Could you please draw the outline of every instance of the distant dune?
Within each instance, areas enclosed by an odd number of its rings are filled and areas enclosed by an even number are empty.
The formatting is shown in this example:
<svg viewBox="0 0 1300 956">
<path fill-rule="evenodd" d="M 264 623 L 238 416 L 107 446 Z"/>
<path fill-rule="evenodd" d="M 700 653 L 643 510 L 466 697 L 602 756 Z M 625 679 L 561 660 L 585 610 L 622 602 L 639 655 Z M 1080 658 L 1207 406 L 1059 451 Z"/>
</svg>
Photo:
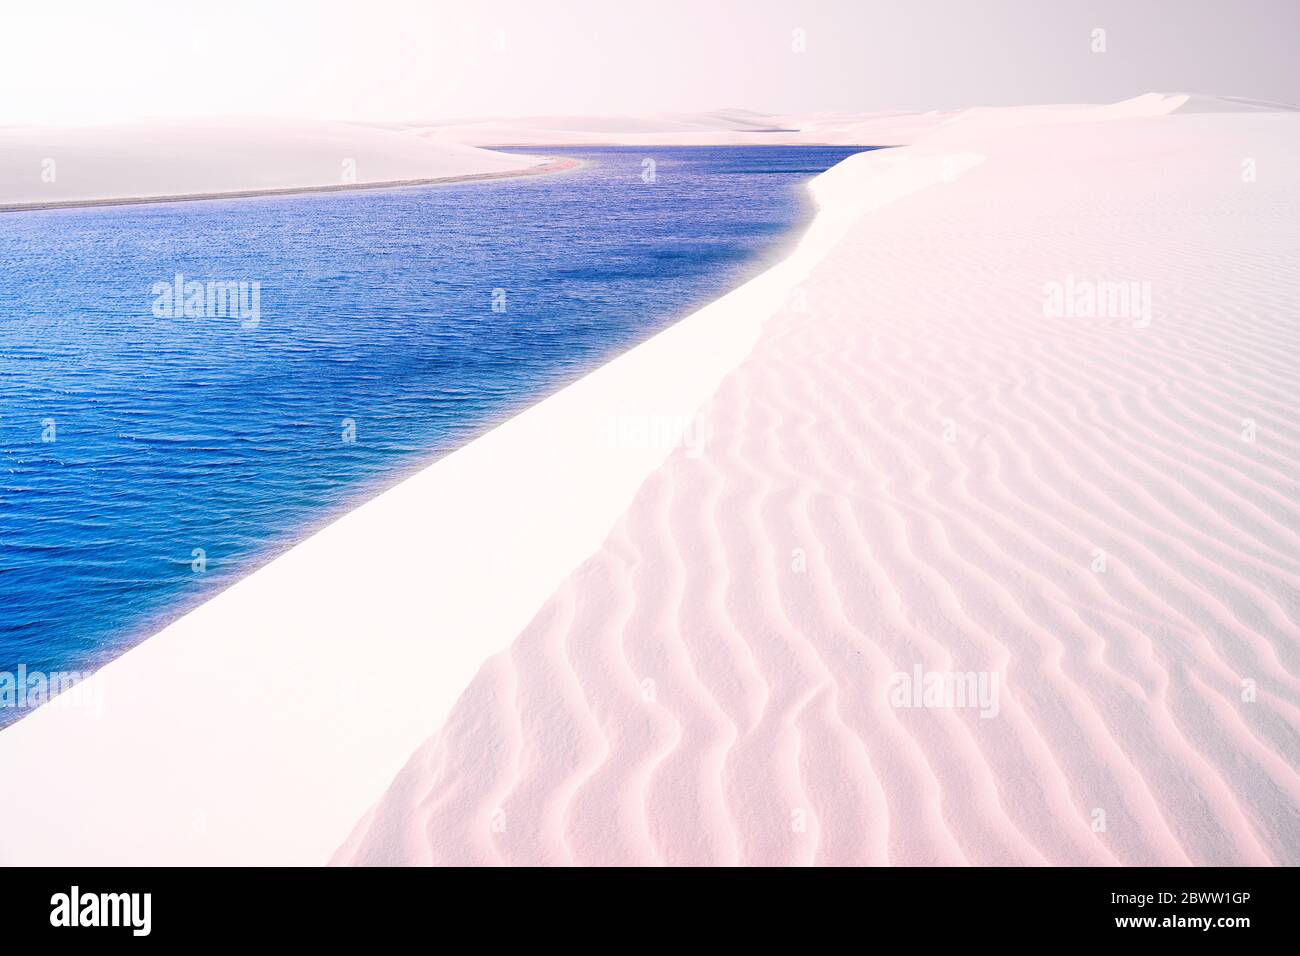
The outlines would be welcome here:
<svg viewBox="0 0 1300 956">
<path fill-rule="evenodd" d="M 345 188 L 372 184 L 486 176 L 527 171 L 546 162 L 542 157 L 509 156 L 455 143 L 440 143 L 370 126 L 320 122 L 229 119 L 179 124 L 164 123 L 72 128 L 0 128 L 0 209 L 166 198 L 200 198 L 235 194 Z"/>
<path fill-rule="evenodd" d="M 494 153 L 489 147 L 611 145 L 907 145 L 947 127 L 1005 127 L 1097 117 L 1096 106 L 982 108 L 918 114 L 894 111 L 865 113 L 767 114 L 738 109 L 638 116 L 559 116 L 467 119 L 424 123 L 363 124 L 259 119 L 237 119 L 69 128 L 0 127 L 0 210 L 280 193 L 511 176 L 559 168 L 544 158 Z M 1147 95 L 1104 108 L 1109 116 L 1180 112 L 1278 111 L 1292 108 L 1228 97 Z"/>
<path fill-rule="evenodd" d="M 413 123 L 406 128 L 414 135 L 435 140 L 481 146 L 530 145 L 538 146 L 589 145 L 908 145 L 949 126 L 966 129 L 973 122 L 986 129 L 1156 115 L 1178 112 L 1286 111 L 1297 108 L 1231 97 L 1150 93 L 1107 106 L 1083 105 L 984 107 L 917 113 L 900 111 L 767 114 L 743 110 L 721 110 L 712 112 L 593 117 L 476 118 L 425 124 Z"/>
</svg>

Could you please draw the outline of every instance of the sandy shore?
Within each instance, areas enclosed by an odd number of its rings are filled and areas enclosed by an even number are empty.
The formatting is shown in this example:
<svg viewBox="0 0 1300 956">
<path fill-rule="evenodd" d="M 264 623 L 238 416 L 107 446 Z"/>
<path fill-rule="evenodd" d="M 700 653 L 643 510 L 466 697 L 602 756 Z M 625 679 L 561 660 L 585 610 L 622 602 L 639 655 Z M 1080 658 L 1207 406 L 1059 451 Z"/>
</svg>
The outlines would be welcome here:
<svg viewBox="0 0 1300 956">
<path fill-rule="evenodd" d="M 0 212 L 337 191 L 470 181 L 558 171 L 564 167 L 542 157 L 500 153 L 454 142 L 438 142 L 397 131 L 346 123 L 230 119 L 188 124 L 143 124 L 59 129 L 15 127 L 0 129 Z"/>
<path fill-rule="evenodd" d="M 194 201 L 308 194 L 452 184 L 559 173 L 577 168 L 580 164 L 578 160 L 558 158 L 537 165 L 519 169 L 445 176 L 440 177 L 330 185 L 240 190 L 179 195 L 123 197 L 5 205 L 0 205 L 0 213 L 24 211 Z"/>
<path fill-rule="evenodd" d="M 813 181 L 819 215 L 787 261 L 339 520 L 96 674 L 96 713 L 50 705 L 0 733 L 0 765 L 23 786 L 0 789 L 1 863 L 633 862 L 1300 863 L 1300 782 L 1295 774 L 1300 560 L 1294 245 L 1300 129 L 1295 113 L 1169 113 L 1188 101 L 1155 96 L 1110 107 L 992 111 L 885 119 L 915 145 L 856 156 Z M 970 673 L 997 690 L 973 706 L 901 706 L 897 676 Z M 1079 282 L 1138 283 L 1120 314 L 1087 315 Z M 1056 312 L 1054 284 L 1070 290 L 1070 308 Z"/>
</svg>

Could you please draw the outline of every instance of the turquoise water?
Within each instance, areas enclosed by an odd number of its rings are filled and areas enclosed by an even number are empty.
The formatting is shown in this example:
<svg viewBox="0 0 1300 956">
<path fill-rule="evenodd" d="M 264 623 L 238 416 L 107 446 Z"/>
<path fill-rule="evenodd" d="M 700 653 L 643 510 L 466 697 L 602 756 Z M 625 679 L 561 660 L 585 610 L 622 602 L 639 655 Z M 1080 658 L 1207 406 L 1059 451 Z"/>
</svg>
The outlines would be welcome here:
<svg viewBox="0 0 1300 956">
<path fill-rule="evenodd" d="M 91 670 L 358 503 L 681 317 L 774 262 L 811 211 L 800 184 L 857 149 L 803 147 L 566 150 L 586 164 L 570 174 L 448 186 L 0 215 L 0 672 Z M 228 304 L 188 296 L 184 282 L 234 281 Z M 645 182 L 645 158 L 654 159 L 654 181 Z"/>
</svg>

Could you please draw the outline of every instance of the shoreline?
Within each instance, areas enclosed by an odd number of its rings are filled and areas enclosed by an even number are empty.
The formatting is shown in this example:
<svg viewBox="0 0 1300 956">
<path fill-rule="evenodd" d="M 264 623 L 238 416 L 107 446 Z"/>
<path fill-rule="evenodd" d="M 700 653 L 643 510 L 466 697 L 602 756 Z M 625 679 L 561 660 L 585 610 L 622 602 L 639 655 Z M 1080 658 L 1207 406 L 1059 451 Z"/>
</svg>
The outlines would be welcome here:
<svg viewBox="0 0 1300 956">
<path fill-rule="evenodd" d="M 434 465 L 467 444 L 602 367 L 639 343 L 634 342 L 567 377 L 503 417 L 487 422 L 454 447 L 413 451 L 397 468 L 378 477 L 343 500 L 320 512 L 265 549 L 248 556 L 236 575 L 224 581 L 218 590 L 188 596 L 183 602 L 153 610 L 145 620 L 120 631 L 128 637 L 114 645 L 112 655 L 76 661 L 74 666 L 88 677 L 210 601 L 351 512 Z M 670 326 L 689 317 L 704 306 L 766 272 L 792 254 L 816 217 L 817 207 L 805 182 L 791 188 L 799 194 L 800 213 L 776 242 L 751 263 L 712 299 L 678 310 L 669 318 Z M 577 157 L 556 157 L 544 165 L 527 170 L 553 174 L 576 171 L 589 165 L 588 161 Z M 26 718 L 34 711 L 8 715 L 0 708 L 0 732 Z"/>
<path fill-rule="evenodd" d="M 173 195 L 150 197 L 141 196 L 0 205 L 0 213 L 7 213 L 153 204 L 300 195 L 304 194 L 349 192 L 362 190 L 416 187 L 518 178 L 527 176 L 556 174 L 575 170 L 582 165 L 580 160 L 558 157 L 544 163 L 515 170 L 464 174 L 442 177 L 315 186 L 287 187 Z"/>
<path fill-rule="evenodd" d="M 63 754 L 58 773 L 43 772 L 44 785 L 0 796 L 0 817 L 27 824 L 0 852 L 0 863 L 137 864 L 317 864 L 326 862 L 424 739 L 436 730 L 485 659 L 509 644 L 572 569 L 599 546 L 642 482 L 678 445 L 607 440 L 611 422 L 688 422 L 756 343 L 762 324 L 783 305 L 846 225 L 837 201 L 817 185 L 869 150 L 808 181 L 814 212 L 788 255 L 758 275 L 338 518 L 110 662 L 79 687 L 103 707 L 93 720 L 73 708 L 45 705 L 0 731 L 0 759 L 17 774 L 47 766 L 50 751 Z M 135 758 L 128 769 L 115 757 L 110 741 L 130 741 Z M 902 181 L 886 174 L 871 192 L 883 203 Z M 938 182 L 936 166 L 922 178 Z"/>
</svg>

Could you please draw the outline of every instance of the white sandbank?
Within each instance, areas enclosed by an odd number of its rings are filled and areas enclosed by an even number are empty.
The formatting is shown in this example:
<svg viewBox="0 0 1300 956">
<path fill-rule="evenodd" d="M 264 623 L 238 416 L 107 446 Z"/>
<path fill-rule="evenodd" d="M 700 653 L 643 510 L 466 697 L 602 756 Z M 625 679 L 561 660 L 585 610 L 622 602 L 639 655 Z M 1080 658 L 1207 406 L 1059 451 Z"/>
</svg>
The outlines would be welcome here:
<svg viewBox="0 0 1300 956">
<path fill-rule="evenodd" d="M 1279 605 L 1275 583 L 1295 581 L 1293 487 L 1279 470 L 1295 460 L 1295 377 L 1278 368 L 1277 312 L 1296 284 L 1266 204 L 1222 202 L 1226 239 L 1257 241 L 1247 283 L 1214 261 L 1232 250 L 1179 238 L 1181 210 L 1219 199 L 1215 169 L 1237 184 L 1243 149 L 1266 169 L 1293 169 L 1300 135 L 1294 115 L 1166 116 L 1186 99 L 1151 97 L 1109 107 L 1002 111 L 880 120 L 911 131 L 915 147 L 857 155 L 813 181 L 819 214 L 788 260 L 344 517 L 115 661 L 95 676 L 100 713 L 49 705 L 0 733 L 2 863 L 83 864 L 580 861 L 953 862 L 1275 861 L 1295 818 L 1297 782 L 1278 745 L 1295 726 L 1294 607 Z M 1140 343 L 1095 324 L 1045 321 L 1041 287 L 1069 271 L 1185 284 Z M 875 694 L 883 677 L 918 658 L 931 668 L 1001 667 L 1009 681 L 1000 721 L 948 712 L 909 726 Z M 611 437 L 688 419 L 704 408 L 701 451 Z M 1217 394 L 1232 433 L 1249 412 L 1272 438 L 1245 453 L 1219 435 L 1199 390 Z M 773 573 L 800 546 L 814 571 L 801 598 Z M 1223 688 L 1247 670 L 1259 680 L 1259 709 L 1240 714 Z M 1109 578 L 1090 578 L 1086 561 L 1099 540 L 1118 556 Z M 1090 837 L 1089 810 L 1109 806 L 1112 837 Z M 1140 430 L 1151 451 L 1139 457 L 1107 415 Z M 1258 185 L 1293 211 L 1294 177 Z M 789 841 L 791 808 L 805 811 L 807 841 Z M 1196 523 L 1211 522 L 1227 551 L 1209 552 Z M 653 711 L 639 710 L 647 674 L 657 678 Z M 938 442 L 945 417 L 960 425 L 954 445 Z M 1224 779 L 1233 760 L 1255 776 Z M 682 581 L 707 589 L 684 601 Z"/>
<path fill-rule="evenodd" d="M 910 148 L 856 155 L 812 183 L 823 211 L 817 264 L 697 417 L 704 445 L 676 451 L 646 479 L 602 546 L 570 576 L 508 650 L 486 661 L 442 729 L 422 747 L 334 858 L 348 864 L 786 864 L 1179 865 L 1300 863 L 1300 375 L 1297 364 L 1300 114 L 1151 96 L 1108 108 L 968 111 L 940 120 Z M 916 186 L 885 206 L 872 201 L 881 185 L 909 175 Z M 1101 282 L 1126 288 L 1097 310 Z"/>
<path fill-rule="evenodd" d="M 546 158 L 497 153 L 451 142 L 439 142 L 358 124 L 252 119 L 225 119 L 186 123 L 161 123 L 69 128 L 0 127 L 0 210 L 170 199 L 209 198 L 463 179 L 524 172 L 544 164 Z"/>
</svg>

